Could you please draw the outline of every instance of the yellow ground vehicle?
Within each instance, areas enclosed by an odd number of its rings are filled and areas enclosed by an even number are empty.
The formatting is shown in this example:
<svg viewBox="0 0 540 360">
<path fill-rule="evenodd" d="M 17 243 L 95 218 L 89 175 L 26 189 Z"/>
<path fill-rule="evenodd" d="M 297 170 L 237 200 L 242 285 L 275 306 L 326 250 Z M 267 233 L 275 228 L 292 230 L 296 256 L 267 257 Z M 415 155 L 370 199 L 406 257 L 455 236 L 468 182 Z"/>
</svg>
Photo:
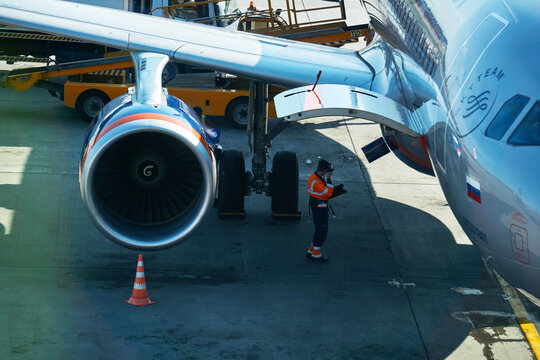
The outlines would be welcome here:
<svg viewBox="0 0 540 360">
<path fill-rule="evenodd" d="M 218 88 L 210 89 L 203 89 L 169 86 L 168 93 L 181 99 L 194 109 L 200 109 L 205 116 L 226 116 L 233 126 L 244 129 L 247 125 L 247 115 L 249 99 L 249 90 L 222 89 Z M 128 88 L 131 84 L 114 84 L 82 82 L 73 82 L 67 81 L 64 86 L 64 104 L 69 107 L 75 108 L 82 117 L 88 120 L 92 119 L 104 105 L 114 98 L 126 93 Z M 272 101 L 269 104 L 269 117 L 276 117 L 275 109 Z"/>
<path fill-rule="evenodd" d="M 100 111 L 102 107 L 112 99 L 126 93 L 131 84 L 126 82 L 126 71 L 121 69 L 133 67 L 130 56 L 121 57 L 82 61 L 66 64 L 24 69 L 19 70 L 0 76 L 0 87 L 10 86 L 17 91 L 25 91 L 34 86 L 46 88 L 54 95 L 63 100 L 66 106 L 76 109 L 83 119 L 90 120 Z M 204 74 L 194 74 L 196 78 L 205 77 L 211 81 L 198 86 L 192 81 L 182 85 L 167 87 L 170 94 L 183 100 L 191 107 L 195 109 L 199 108 L 205 116 L 225 116 L 231 121 L 233 126 L 244 129 L 247 125 L 247 116 L 249 97 L 249 92 L 245 84 L 237 84 L 233 82 L 226 88 L 217 87 L 213 84 L 214 72 Z M 50 78 L 79 75 L 79 81 L 66 81 L 63 85 L 48 81 Z M 273 102 L 269 102 L 269 117 L 276 117 Z"/>
</svg>

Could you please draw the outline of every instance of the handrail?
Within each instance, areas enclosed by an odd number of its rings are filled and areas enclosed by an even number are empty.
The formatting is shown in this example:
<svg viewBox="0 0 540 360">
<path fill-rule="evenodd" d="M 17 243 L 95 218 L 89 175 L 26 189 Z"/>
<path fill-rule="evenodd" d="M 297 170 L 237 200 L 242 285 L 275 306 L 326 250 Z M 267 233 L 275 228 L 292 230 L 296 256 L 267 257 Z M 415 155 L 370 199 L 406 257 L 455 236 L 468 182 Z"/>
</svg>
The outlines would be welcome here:
<svg viewBox="0 0 540 360">
<path fill-rule="evenodd" d="M 340 0 L 337 5 L 322 6 L 317 8 L 297 9 L 296 4 L 296 0 L 285 0 L 288 22 L 284 27 L 289 30 L 308 25 L 325 23 L 329 23 L 342 20 L 346 20 L 346 16 L 344 4 L 344 0 Z M 192 19 L 192 21 L 202 23 L 211 22 L 215 20 L 227 20 L 231 19 L 235 20 L 244 17 L 248 18 L 253 15 L 266 16 L 271 28 L 276 28 L 279 20 L 283 21 L 280 16 L 276 16 L 275 12 L 272 6 L 272 0 L 268 0 L 268 9 L 252 11 L 248 9 L 248 11 L 243 13 L 225 15 Z M 229 0 L 206 0 L 194 2 L 158 7 L 149 12 L 149 16 L 161 9 L 164 17 L 175 19 L 175 10 L 184 7 L 199 6 L 222 2 Z M 331 9 L 340 9 L 340 16 L 334 18 L 322 20 L 299 22 L 298 18 L 298 14 L 307 14 L 319 11 Z"/>
<path fill-rule="evenodd" d="M 315 8 L 299 9 L 296 8 L 296 0 L 286 0 L 287 12 L 288 12 L 289 24 L 294 24 L 295 27 L 299 27 L 304 25 L 308 25 L 317 24 L 342 20 L 346 20 L 346 16 L 344 4 L 344 0 L 339 0 L 339 4 L 335 5 L 324 6 Z M 298 22 L 298 18 L 297 14 L 308 13 L 312 13 L 316 11 L 327 10 L 331 9 L 340 9 L 340 16 L 336 18 L 327 19 L 323 20 L 302 22 L 303 23 Z M 294 17 L 294 21 L 293 23 L 291 13 Z"/>
<path fill-rule="evenodd" d="M 188 3 L 171 5 L 167 6 L 158 7 L 149 12 L 148 15 L 151 15 L 156 11 L 161 9 L 163 11 L 164 17 L 169 18 L 170 15 L 172 15 L 171 18 L 174 19 L 175 17 L 174 13 L 174 9 L 185 7 L 188 7 L 206 5 L 212 3 L 216 3 L 230 1 L 228 0 L 207 0 L 203 1 L 191 2 Z M 218 17 L 221 18 L 223 17 Z"/>
</svg>

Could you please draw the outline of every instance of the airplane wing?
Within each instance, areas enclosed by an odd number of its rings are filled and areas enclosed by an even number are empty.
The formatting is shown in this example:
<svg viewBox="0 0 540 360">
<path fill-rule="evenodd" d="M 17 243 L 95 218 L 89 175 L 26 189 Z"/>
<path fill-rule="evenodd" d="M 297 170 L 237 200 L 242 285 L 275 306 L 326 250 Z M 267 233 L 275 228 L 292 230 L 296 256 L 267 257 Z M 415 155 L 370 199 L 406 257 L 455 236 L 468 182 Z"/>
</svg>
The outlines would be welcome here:
<svg viewBox="0 0 540 360">
<path fill-rule="evenodd" d="M 222 29 L 204 25 L 57 0 L 0 0 L 0 23 L 37 30 L 46 33 L 62 35 L 85 41 L 135 52 L 148 52 L 164 54 L 177 61 L 205 68 L 213 69 L 292 88 L 315 83 L 339 85 L 321 92 L 326 110 L 322 114 L 316 106 L 308 109 L 292 97 L 282 97 L 277 106 L 291 111 L 282 110 L 283 117 L 289 116 L 289 120 L 295 120 L 293 114 L 302 112 L 304 116 L 342 115 L 343 109 L 354 111 L 348 113 L 390 126 L 413 136 L 418 136 L 424 131 L 403 105 L 380 94 L 367 95 L 362 89 L 370 90 L 376 71 L 362 56 L 359 52 Z M 354 103 L 353 109 L 342 101 Z M 352 92 L 347 91 L 348 87 L 355 87 Z M 331 112 L 336 106 L 341 109 Z M 365 100 L 358 102 L 359 97 Z"/>
<path fill-rule="evenodd" d="M 359 86 L 368 86 L 372 78 L 372 72 L 358 56 L 357 52 L 222 29 L 204 25 L 93 6 L 54 0 L 0 0 L 0 23 L 32 29 L 51 34 L 59 34 L 81 40 L 127 50 L 159 53 L 168 55 L 171 59 L 201 67 L 258 79 L 271 83 L 292 87 L 314 83 L 318 73 L 322 68 L 321 83 L 335 82 Z"/>
</svg>

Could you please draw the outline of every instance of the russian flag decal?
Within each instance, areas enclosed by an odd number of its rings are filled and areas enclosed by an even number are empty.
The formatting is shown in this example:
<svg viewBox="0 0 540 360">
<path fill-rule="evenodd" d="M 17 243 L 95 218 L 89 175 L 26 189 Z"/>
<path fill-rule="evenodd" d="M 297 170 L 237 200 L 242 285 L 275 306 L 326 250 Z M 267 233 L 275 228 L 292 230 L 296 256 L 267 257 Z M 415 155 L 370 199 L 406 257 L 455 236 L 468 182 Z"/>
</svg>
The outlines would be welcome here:
<svg viewBox="0 0 540 360">
<path fill-rule="evenodd" d="M 481 195 L 480 184 L 477 180 L 473 178 L 468 175 L 466 175 L 467 188 L 468 196 L 480 204 L 482 203 L 481 199 Z"/>
</svg>

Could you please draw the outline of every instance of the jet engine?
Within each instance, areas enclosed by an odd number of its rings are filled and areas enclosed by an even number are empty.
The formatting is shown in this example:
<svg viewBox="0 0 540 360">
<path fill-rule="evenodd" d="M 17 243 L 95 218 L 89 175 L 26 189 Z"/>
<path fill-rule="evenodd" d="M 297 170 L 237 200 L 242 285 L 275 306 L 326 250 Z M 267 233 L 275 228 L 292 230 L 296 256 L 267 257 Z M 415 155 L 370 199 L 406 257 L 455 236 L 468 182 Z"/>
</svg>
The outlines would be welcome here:
<svg viewBox="0 0 540 360">
<path fill-rule="evenodd" d="M 381 129 L 384 139 L 390 150 L 404 163 L 410 167 L 424 174 L 434 176 L 433 170 L 429 155 L 423 138 L 413 137 L 385 126 L 381 124 Z"/>
<path fill-rule="evenodd" d="M 381 131 L 383 136 L 363 147 L 362 149 L 369 163 L 372 162 L 387 154 L 392 151 L 401 161 L 410 167 L 418 171 L 428 175 L 434 176 L 434 174 L 429 155 L 423 138 L 413 137 L 381 124 Z"/>
<path fill-rule="evenodd" d="M 92 123 L 83 148 L 80 165 L 80 189 L 83 202 L 93 222 L 107 236 L 122 246 L 144 250 L 161 249 L 180 243 L 193 231 L 213 205 L 216 186 L 216 163 L 211 145 L 218 141 L 202 125 L 193 110 L 180 100 L 171 96 L 166 95 L 166 104 L 159 107 L 132 101 L 130 93 L 111 101 L 101 112 Z"/>
</svg>

